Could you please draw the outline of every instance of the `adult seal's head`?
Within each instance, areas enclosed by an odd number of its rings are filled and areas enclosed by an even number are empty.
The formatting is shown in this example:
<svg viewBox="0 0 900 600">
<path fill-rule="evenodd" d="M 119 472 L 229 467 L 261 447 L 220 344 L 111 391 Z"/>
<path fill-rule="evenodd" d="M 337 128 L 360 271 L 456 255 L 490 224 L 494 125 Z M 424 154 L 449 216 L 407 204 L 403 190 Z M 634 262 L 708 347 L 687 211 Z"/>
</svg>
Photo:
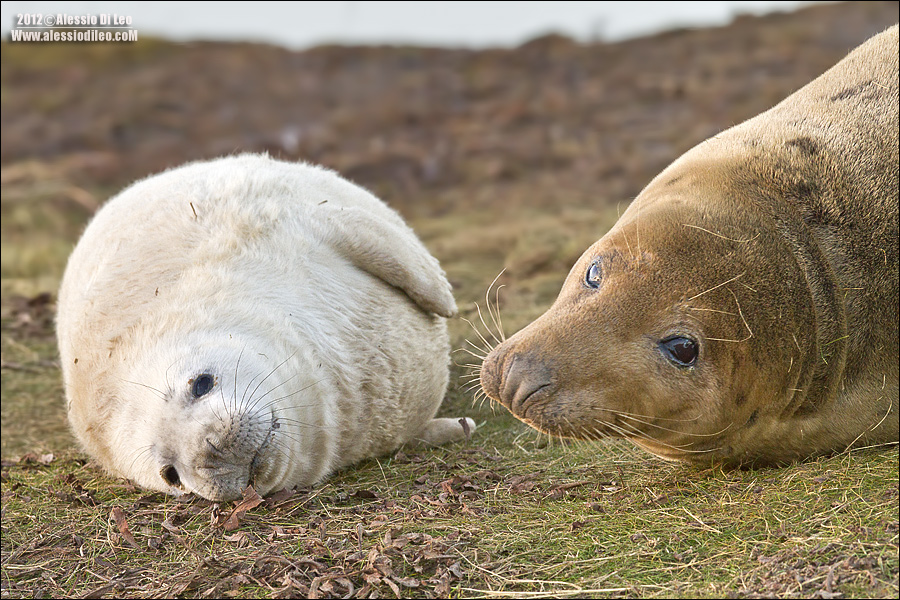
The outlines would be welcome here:
<svg viewBox="0 0 900 600">
<path fill-rule="evenodd" d="M 781 463 L 856 446 L 898 441 L 898 30 L 896 26 L 866 42 L 829 71 L 770 110 L 695 147 L 653 179 L 610 231 L 584 253 L 571 271 L 557 300 L 544 315 L 492 351 L 482 365 L 481 382 L 486 393 L 531 426 L 555 435 L 579 438 L 626 437 L 653 453 L 669 459 L 737 464 Z"/>
<path fill-rule="evenodd" d="M 442 269 L 397 214 L 364 190 L 319 167 L 275 161 L 264 156 L 244 155 L 181 167 L 134 184 L 104 206 L 89 225 L 70 258 L 60 291 L 57 329 L 70 424 L 81 443 L 103 466 L 144 486 L 171 493 L 192 492 L 216 501 L 238 497 L 248 484 L 263 494 L 286 487 L 313 484 L 344 465 L 392 450 L 409 440 L 436 443 L 462 438 L 474 422 L 433 418 L 448 385 L 449 345 L 445 319 L 455 313 L 455 303 Z"/>
</svg>

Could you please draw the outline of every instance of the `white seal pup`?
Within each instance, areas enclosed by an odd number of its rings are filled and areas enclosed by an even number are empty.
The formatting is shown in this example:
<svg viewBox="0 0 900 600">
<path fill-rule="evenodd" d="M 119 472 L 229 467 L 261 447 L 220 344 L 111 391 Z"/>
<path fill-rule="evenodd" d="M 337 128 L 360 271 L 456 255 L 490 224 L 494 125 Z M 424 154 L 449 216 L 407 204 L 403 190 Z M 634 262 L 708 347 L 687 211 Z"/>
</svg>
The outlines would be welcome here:
<svg viewBox="0 0 900 600">
<path fill-rule="evenodd" d="M 391 451 L 412 439 L 434 444 L 462 438 L 475 426 L 471 420 L 433 419 L 448 386 L 449 342 L 445 320 L 457 308 L 443 270 L 399 215 L 371 194 L 321 167 L 276 161 L 261 155 L 245 155 L 189 164 L 137 182 L 109 201 L 94 217 L 70 257 L 59 292 L 57 332 L 70 423 L 79 441 L 103 467 L 144 487 L 173 494 L 191 492 L 215 501 L 237 498 L 248 484 L 262 495 L 287 487 L 313 484 L 345 465 Z"/>
</svg>

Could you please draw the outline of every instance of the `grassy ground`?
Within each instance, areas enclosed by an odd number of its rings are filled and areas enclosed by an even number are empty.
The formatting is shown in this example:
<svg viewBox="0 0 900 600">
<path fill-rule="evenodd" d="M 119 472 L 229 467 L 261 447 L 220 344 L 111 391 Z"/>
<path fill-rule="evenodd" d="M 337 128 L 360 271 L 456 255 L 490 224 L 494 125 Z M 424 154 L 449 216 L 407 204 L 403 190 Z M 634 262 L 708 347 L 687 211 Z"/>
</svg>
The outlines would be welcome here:
<svg viewBox="0 0 900 600">
<path fill-rule="evenodd" d="M 77 451 L 67 430 L 52 325 L 55 282 L 86 215 L 82 205 L 62 199 L 66 186 L 45 170 L 40 177 L 7 178 L 3 201 L 2 466 L 2 588 L 4 597 L 63 596 L 308 597 L 533 597 L 588 596 L 703 597 L 718 596 L 885 597 L 898 595 L 898 463 L 896 450 L 863 451 L 780 469 L 741 471 L 702 470 L 662 462 L 623 443 L 567 443 L 545 439 L 490 405 L 474 405 L 463 383 L 472 360 L 458 351 L 445 412 L 475 416 L 480 428 L 468 443 L 371 460 L 335 476 L 322 487 L 239 505 L 151 496 L 123 481 L 110 479 Z M 577 210 L 500 216 L 486 212 L 416 220 L 414 225 L 444 264 L 457 289 L 463 316 L 477 323 L 475 304 L 494 275 L 506 267 L 500 300 L 508 332 L 529 322 L 553 299 L 573 258 L 616 219 L 612 208 L 605 213 Z M 451 324 L 455 348 L 477 334 L 461 319 Z M 16 235 L 28 230 L 27 243 Z"/>
<path fill-rule="evenodd" d="M 783 468 L 739 471 L 705 470 L 663 462 L 622 442 L 565 443 L 538 435 L 498 408 L 474 403 L 465 383 L 473 357 L 457 351 L 444 413 L 472 415 L 480 426 L 468 442 L 369 460 L 334 476 L 322 486 L 232 504 L 151 494 L 106 476 L 77 449 L 66 424 L 53 326 L 55 292 L 70 249 L 97 205 L 134 176 L 196 156 L 267 147 L 243 143 L 239 129 L 263 127 L 239 109 L 227 122 L 229 138 L 206 138 L 219 128 L 201 119 L 217 112 L 202 102 L 178 107 L 179 99 L 153 97 L 173 88 L 164 77 L 183 68 L 194 73 L 207 57 L 244 56 L 229 46 L 179 48 L 153 41 L 112 57 L 101 48 L 63 51 L 4 47 L 2 171 L 2 371 L 2 597 L 610 597 L 898 597 L 898 449 L 863 450 Z M 463 75 L 451 99 L 463 108 L 434 107 L 411 93 L 359 104 L 373 113 L 322 112 L 328 130 L 307 138 L 301 151 L 353 175 L 402 210 L 448 272 L 464 318 L 476 323 L 487 286 L 503 270 L 499 302 L 507 334 L 529 323 L 551 303 L 574 259 L 611 226 L 624 203 L 658 168 L 704 136 L 763 109 L 825 67 L 858 42 L 849 32 L 869 32 L 896 20 L 896 3 L 855 3 L 815 8 L 801 16 L 742 20 L 732 30 L 687 32 L 619 45 L 583 48 L 552 38 L 507 54 L 371 49 L 359 53 L 405 81 L 417 81 L 410 64 L 429 59 L 436 74 L 449 60 Z M 357 62 L 352 50 L 323 48 L 302 56 L 252 46 L 248 79 L 271 60 L 312 69 L 332 61 L 346 71 Z M 443 148 L 444 138 L 459 141 L 443 153 L 437 174 L 407 170 L 390 149 Z M 553 85 L 536 94 L 508 72 L 532 73 L 540 81 L 576 81 L 584 93 L 552 97 Z M 124 81 L 120 93 L 90 95 L 58 82 L 102 79 L 107 72 Z M 464 319 L 450 322 L 455 349 L 478 337 Z M 239 105 L 250 97 L 203 88 L 192 91 Z M 402 133 L 383 148 L 364 127 Z M 106 99 L 136 98 L 136 106 L 101 106 Z M 328 85 L 353 85 L 358 73 L 350 68 L 346 82 L 337 75 Z M 821 38 L 831 45 L 796 54 Z M 279 120 L 266 108 L 252 117 Z M 178 130 L 196 137 L 175 140 Z M 503 123 L 489 132 L 483 123 Z"/>
</svg>

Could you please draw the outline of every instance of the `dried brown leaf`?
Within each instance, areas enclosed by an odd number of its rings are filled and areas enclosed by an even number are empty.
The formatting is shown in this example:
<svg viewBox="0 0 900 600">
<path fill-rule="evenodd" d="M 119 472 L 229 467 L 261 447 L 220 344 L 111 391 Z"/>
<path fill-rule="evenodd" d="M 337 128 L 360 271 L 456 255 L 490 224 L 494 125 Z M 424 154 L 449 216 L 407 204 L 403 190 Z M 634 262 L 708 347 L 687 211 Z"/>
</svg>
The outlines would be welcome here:
<svg viewBox="0 0 900 600">
<path fill-rule="evenodd" d="M 400 598 L 401 594 L 400 590 L 397 584 L 390 578 L 387 578 L 383 580 L 391 589 L 395 595 L 396 598 Z"/>
<path fill-rule="evenodd" d="M 240 520 L 246 512 L 254 508 L 263 502 L 263 500 L 252 486 L 248 486 L 243 492 L 243 498 L 224 520 L 217 519 L 215 525 L 224 528 L 225 531 L 232 531 L 238 527 Z"/>
<path fill-rule="evenodd" d="M 114 507 L 111 511 L 110 515 L 117 527 L 119 532 L 129 545 L 136 549 L 140 549 L 139 545 L 135 539 L 128 526 L 124 511 L 119 507 Z"/>
</svg>

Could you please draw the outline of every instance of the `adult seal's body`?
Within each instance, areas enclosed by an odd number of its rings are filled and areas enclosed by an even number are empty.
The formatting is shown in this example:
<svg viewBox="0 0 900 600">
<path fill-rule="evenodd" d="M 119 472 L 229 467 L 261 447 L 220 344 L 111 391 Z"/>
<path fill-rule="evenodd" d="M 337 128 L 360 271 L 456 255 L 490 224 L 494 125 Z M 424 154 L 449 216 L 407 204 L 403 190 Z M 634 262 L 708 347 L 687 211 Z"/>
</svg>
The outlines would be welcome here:
<svg viewBox="0 0 900 600">
<path fill-rule="evenodd" d="M 896 26 L 866 42 L 830 70 L 770 110 L 691 149 L 654 179 L 603 238 L 590 247 L 573 267 L 556 302 L 544 315 L 491 352 L 482 366 L 481 380 L 484 391 L 528 424 L 551 434 L 578 438 L 625 437 L 653 453 L 669 459 L 737 464 L 782 463 L 856 446 L 898 441 L 898 30 Z"/>
<path fill-rule="evenodd" d="M 388 452 L 411 440 L 439 443 L 463 437 L 472 420 L 432 419 L 444 395 L 448 379 L 449 342 L 444 318 L 455 314 L 456 305 L 441 267 L 396 213 L 366 191 L 319 167 L 275 161 L 263 156 L 245 155 L 181 167 L 136 183 L 106 204 L 91 222 L 69 260 L 59 295 L 58 338 L 70 423 L 81 443 L 104 467 L 145 487 L 172 493 L 192 492 L 213 500 L 235 499 L 249 483 L 261 494 L 291 486 L 313 484 L 336 469 L 367 457 Z"/>
</svg>

